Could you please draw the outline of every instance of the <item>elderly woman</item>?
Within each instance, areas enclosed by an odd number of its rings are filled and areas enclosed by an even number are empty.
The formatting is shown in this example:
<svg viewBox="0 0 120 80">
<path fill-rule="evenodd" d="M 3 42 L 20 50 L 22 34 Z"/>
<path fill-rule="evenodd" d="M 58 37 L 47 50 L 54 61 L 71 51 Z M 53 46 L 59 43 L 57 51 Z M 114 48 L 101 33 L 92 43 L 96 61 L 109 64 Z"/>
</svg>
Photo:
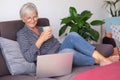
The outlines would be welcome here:
<svg viewBox="0 0 120 80">
<path fill-rule="evenodd" d="M 68 34 L 63 42 L 64 43 L 61 43 L 53 36 L 52 31 L 53 30 L 49 29 L 45 31 L 43 31 L 42 27 L 40 27 L 36 26 L 38 18 L 38 12 L 36 6 L 32 3 L 28 3 L 23 5 L 20 11 L 20 16 L 22 20 L 25 24 L 25 25 L 21 30 L 17 32 L 17 40 L 20 45 L 21 50 L 25 58 L 28 62 L 36 62 L 36 59 L 37 55 L 44 55 L 54 53 L 64 53 L 69 52 L 73 53 L 73 65 L 77 66 L 86 65 L 92 65 L 97 64 L 104 65 L 112 63 L 113 62 L 103 56 L 96 50 L 95 51 L 95 47 L 90 44 L 86 41 L 80 36 L 77 33 L 73 32 Z"/>
</svg>

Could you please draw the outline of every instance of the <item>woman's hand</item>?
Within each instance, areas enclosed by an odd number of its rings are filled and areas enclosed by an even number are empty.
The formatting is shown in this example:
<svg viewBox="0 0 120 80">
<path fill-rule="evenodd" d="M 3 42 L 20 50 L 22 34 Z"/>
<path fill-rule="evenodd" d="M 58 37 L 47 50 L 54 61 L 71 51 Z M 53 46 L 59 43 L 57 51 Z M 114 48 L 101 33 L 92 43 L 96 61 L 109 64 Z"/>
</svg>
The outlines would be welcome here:
<svg viewBox="0 0 120 80">
<path fill-rule="evenodd" d="M 50 29 L 47 30 L 41 33 L 40 37 L 38 38 L 40 39 L 44 42 L 51 38 L 52 36 L 52 30 Z"/>
<path fill-rule="evenodd" d="M 47 29 L 49 30 L 44 30 L 46 31 L 42 32 L 40 36 L 36 42 L 37 43 L 35 43 L 38 48 L 40 48 L 42 44 L 53 36 L 52 31 L 52 29 Z"/>
</svg>

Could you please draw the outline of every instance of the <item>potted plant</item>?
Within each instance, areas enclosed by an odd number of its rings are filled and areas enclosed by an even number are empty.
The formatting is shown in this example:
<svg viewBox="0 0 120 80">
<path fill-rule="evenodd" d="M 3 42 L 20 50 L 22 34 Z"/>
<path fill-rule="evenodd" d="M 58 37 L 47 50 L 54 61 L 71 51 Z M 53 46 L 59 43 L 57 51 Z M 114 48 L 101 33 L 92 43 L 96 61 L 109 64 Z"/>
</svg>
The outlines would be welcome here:
<svg viewBox="0 0 120 80">
<path fill-rule="evenodd" d="M 97 41 L 99 38 L 99 32 L 92 28 L 91 27 L 91 26 L 95 26 L 104 24 L 104 21 L 100 20 L 94 20 L 90 22 L 87 21 L 92 17 L 90 16 L 94 15 L 90 12 L 92 11 L 84 10 L 83 12 L 79 13 L 77 13 L 76 9 L 74 7 L 70 7 L 69 10 L 70 15 L 69 16 L 62 19 L 61 24 L 62 26 L 59 31 L 59 36 L 60 36 L 66 31 L 67 27 L 70 27 L 70 32 L 76 32 L 80 35 L 85 39 L 88 41 L 91 40 L 98 42 Z"/>
<path fill-rule="evenodd" d="M 105 0 L 104 3 L 104 5 L 103 5 L 107 11 L 109 13 L 110 13 L 111 16 L 114 17 L 120 16 L 120 7 L 118 6 L 120 2 L 120 0 Z"/>
</svg>

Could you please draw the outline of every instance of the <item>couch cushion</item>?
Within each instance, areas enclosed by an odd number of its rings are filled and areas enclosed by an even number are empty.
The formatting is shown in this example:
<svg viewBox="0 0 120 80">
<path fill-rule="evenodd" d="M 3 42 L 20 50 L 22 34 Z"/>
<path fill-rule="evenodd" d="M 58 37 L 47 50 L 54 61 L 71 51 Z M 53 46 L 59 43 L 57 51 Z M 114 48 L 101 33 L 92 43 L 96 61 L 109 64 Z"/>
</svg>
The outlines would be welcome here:
<svg viewBox="0 0 120 80">
<path fill-rule="evenodd" d="M 18 76 L 8 76 L 0 77 L 0 80 L 56 80 L 58 79 L 52 78 L 38 78 L 31 76 L 20 75 Z"/>
<path fill-rule="evenodd" d="M 113 54 L 113 46 L 109 44 L 94 44 L 92 45 L 96 47 L 96 51 L 97 49 L 103 56 L 108 57 Z"/>
<path fill-rule="evenodd" d="M 35 73 L 36 68 L 34 67 L 36 67 L 34 63 L 30 63 L 25 60 L 20 50 L 19 43 L 18 45 L 17 41 L 15 41 L 8 39 L 0 37 L 0 42 L 2 53 L 5 59 L 7 66 L 9 70 L 12 75 L 25 74 Z"/>
<path fill-rule="evenodd" d="M 72 73 L 68 75 L 57 77 L 56 78 L 56 79 L 61 80 L 73 80 L 73 79 L 76 75 L 81 74 L 84 72 L 88 71 L 94 68 L 99 67 L 99 65 L 95 65 L 93 66 L 83 66 L 77 67 L 73 67 Z"/>
<path fill-rule="evenodd" d="M 2 55 L 1 48 L 0 50 L 0 76 L 2 76 L 10 74 L 7 67 L 4 59 Z"/>
<path fill-rule="evenodd" d="M 12 21 L 2 22 L 0 24 L 0 34 L 1 36 L 9 39 L 16 40 L 16 32 L 24 26 L 24 23 L 22 21 L 18 20 L 14 21 Z"/>
<path fill-rule="evenodd" d="M 34 77 L 30 76 L 9 76 L 11 75 L 7 76 L 0 77 L 0 80 L 35 80 Z"/>
</svg>

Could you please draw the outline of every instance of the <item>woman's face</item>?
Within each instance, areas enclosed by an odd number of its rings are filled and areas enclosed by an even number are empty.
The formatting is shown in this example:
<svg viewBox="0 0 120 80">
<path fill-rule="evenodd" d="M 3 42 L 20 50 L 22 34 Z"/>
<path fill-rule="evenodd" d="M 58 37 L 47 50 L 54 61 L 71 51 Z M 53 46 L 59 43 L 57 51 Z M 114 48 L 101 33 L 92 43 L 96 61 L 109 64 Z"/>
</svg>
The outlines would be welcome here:
<svg viewBox="0 0 120 80">
<path fill-rule="evenodd" d="M 36 12 L 35 11 L 28 14 L 22 18 L 23 21 L 27 27 L 32 28 L 36 27 L 37 22 L 38 18 L 38 16 Z"/>
</svg>

